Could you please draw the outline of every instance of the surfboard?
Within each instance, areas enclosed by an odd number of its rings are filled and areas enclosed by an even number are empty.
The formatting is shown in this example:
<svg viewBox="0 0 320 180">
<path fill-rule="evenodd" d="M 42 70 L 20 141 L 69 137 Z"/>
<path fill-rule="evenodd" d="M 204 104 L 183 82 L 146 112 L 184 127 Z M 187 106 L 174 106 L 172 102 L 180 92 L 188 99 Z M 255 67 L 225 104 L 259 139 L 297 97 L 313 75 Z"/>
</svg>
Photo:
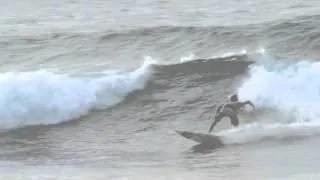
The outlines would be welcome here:
<svg viewBox="0 0 320 180">
<path fill-rule="evenodd" d="M 219 137 L 219 136 L 212 135 L 200 133 L 193 132 L 187 131 L 180 131 L 176 130 L 177 133 L 181 136 L 185 138 L 201 144 L 203 144 L 215 146 L 222 146 L 224 145 L 222 141 Z"/>
</svg>

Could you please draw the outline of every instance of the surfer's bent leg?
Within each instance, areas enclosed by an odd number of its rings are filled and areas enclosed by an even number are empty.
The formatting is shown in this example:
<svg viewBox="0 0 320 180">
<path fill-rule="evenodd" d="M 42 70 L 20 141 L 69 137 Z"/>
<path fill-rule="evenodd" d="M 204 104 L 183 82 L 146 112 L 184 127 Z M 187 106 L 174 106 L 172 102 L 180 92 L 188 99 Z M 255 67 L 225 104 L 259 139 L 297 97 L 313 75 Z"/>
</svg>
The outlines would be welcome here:
<svg viewBox="0 0 320 180">
<path fill-rule="evenodd" d="M 231 124 L 236 127 L 239 125 L 239 118 L 236 116 L 230 116 Z"/>
<path fill-rule="evenodd" d="M 223 105 L 222 105 L 218 106 L 218 107 L 216 111 L 216 116 L 219 112 L 220 114 L 220 112 L 223 107 Z"/>
<path fill-rule="evenodd" d="M 211 125 L 209 129 L 209 133 L 213 130 L 214 126 L 216 126 L 217 123 L 220 122 L 223 117 L 224 117 L 226 116 L 222 113 L 218 113 L 215 117 L 214 121 Z"/>
</svg>

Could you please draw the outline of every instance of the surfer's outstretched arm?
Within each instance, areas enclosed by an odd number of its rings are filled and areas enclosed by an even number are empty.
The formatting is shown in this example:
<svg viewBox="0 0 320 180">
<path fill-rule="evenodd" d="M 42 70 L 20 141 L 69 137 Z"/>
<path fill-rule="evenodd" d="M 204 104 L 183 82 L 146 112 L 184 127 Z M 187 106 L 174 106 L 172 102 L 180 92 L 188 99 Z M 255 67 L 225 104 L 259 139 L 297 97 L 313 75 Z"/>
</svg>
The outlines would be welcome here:
<svg viewBox="0 0 320 180">
<path fill-rule="evenodd" d="M 244 105 L 248 104 L 254 108 L 255 108 L 255 107 L 251 101 L 246 101 L 245 100 Z"/>
</svg>

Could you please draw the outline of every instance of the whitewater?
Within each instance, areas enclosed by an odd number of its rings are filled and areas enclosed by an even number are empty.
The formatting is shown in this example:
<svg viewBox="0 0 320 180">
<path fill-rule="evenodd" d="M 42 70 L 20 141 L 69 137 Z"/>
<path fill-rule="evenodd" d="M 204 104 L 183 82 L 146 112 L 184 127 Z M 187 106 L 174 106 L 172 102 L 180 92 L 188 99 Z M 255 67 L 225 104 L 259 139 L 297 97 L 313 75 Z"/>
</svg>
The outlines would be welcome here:
<svg viewBox="0 0 320 180">
<path fill-rule="evenodd" d="M 251 100 L 256 106 L 258 112 L 252 117 L 254 121 L 250 123 L 242 125 L 241 127 L 228 130 L 218 133 L 226 144 L 240 144 L 256 142 L 264 140 L 281 140 L 285 139 L 320 135 L 319 113 L 317 109 L 320 101 L 320 75 L 319 71 L 320 67 L 320 63 L 309 60 L 300 61 L 280 59 L 276 59 L 264 52 L 259 58 L 255 59 L 255 64 L 251 65 L 248 73 L 237 90 L 240 100 Z M 247 109 L 249 113 L 253 110 Z"/>
<path fill-rule="evenodd" d="M 151 74 L 151 64 L 148 60 L 139 68 L 131 72 L 119 72 L 107 73 L 98 77 L 83 76 L 78 77 L 74 77 L 67 74 L 55 74 L 44 70 L 29 72 L 9 72 L 0 74 L 0 87 L 1 91 L 0 100 L 1 101 L 0 114 L 1 119 L 0 124 L 1 130 L 5 130 L 32 125 L 44 125 L 55 124 L 79 118 L 94 109 L 106 108 L 115 105 L 123 100 L 130 93 L 137 90 L 143 89 Z"/>
</svg>

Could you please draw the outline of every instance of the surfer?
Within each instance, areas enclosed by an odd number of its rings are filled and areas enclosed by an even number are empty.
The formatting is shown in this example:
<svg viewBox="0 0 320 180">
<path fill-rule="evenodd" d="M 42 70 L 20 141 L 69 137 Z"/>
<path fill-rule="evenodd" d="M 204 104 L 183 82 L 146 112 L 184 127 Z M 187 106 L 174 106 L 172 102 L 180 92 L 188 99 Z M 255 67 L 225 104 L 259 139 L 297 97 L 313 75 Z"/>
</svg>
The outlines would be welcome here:
<svg viewBox="0 0 320 180">
<path fill-rule="evenodd" d="M 211 125 L 209 129 L 209 133 L 211 132 L 214 127 L 221 119 L 225 117 L 229 117 L 233 126 L 238 126 L 239 124 L 239 120 L 237 116 L 238 114 L 246 104 L 250 104 L 254 109 L 255 107 L 251 101 L 246 101 L 242 102 L 238 101 L 238 96 L 237 94 L 233 94 L 233 95 L 229 97 L 230 102 L 218 106 L 215 117 L 214 121 Z"/>
</svg>

